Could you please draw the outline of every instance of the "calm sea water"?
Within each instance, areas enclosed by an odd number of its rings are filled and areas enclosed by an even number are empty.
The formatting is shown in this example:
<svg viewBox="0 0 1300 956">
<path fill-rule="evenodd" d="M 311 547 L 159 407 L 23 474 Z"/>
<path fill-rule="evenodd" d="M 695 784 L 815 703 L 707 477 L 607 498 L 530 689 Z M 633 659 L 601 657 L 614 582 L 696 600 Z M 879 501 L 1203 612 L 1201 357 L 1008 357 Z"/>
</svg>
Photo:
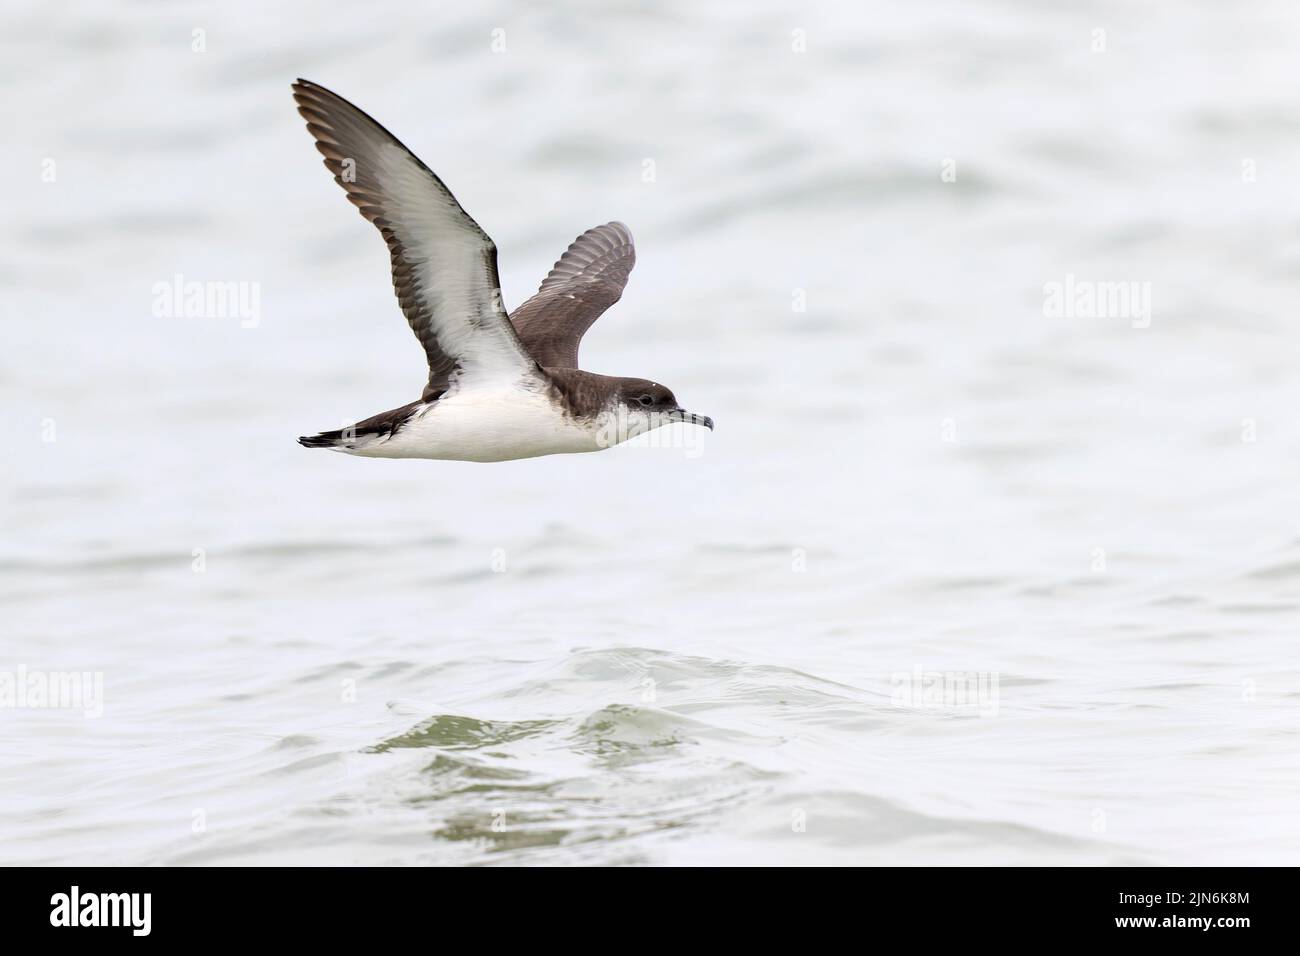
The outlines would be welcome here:
<svg viewBox="0 0 1300 956">
<path fill-rule="evenodd" d="M 1300 124 L 1294 104 L 1300 24 L 1288 3 L 1037 4 L 988 0 L 866 11 L 849 4 L 575 4 L 563 13 L 489 2 L 455 11 L 407 6 L 217 5 L 7 4 L 0 70 L 7 125 L 0 259 L 0 687 L 77 671 L 103 679 L 94 707 L 0 707 L 0 860 L 10 863 L 235 864 L 1285 863 L 1298 858 L 1300 531 L 1296 301 L 1300 301 Z M 336 89 L 376 115 L 438 171 L 499 245 L 507 305 L 522 302 L 575 234 L 614 217 L 632 226 L 640 257 L 625 296 L 585 341 L 586 368 L 656 378 L 719 425 L 712 435 L 681 427 L 609 452 L 493 465 L 361 460 L 300 449 L 293 439 L 409 401 L 423 384 L 423 358 L 392 301 L 383 244 L 329 180 L 293 108 L 287 84 L 299 74 Z M 193 316 L 158 305 L 172 283 L 237 283 L 235 305 Z"/>
</svg>

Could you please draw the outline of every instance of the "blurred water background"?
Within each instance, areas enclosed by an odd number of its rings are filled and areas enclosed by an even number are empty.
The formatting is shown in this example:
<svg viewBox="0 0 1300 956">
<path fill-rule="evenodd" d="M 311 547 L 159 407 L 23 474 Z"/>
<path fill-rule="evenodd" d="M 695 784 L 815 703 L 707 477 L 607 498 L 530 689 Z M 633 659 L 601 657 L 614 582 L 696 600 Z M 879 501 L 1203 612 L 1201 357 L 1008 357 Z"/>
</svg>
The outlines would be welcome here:
<svg viewBox="0 0 1300 956">
<path fill-rule="evenodd" d="M 1284 863 L 1299 851 L 1300 391 L 1296 382 L 1300 231 L 1297 15 L 1292 4 L 943 2 L 871 7 L 849 3 L 285 4 L 6 3 L 0 41 L 5 221 L 0 233 L 0 670 L 102 672 L 102 716 L 36 706 L 0 708 L 0 862 L 117 864 Z M 662 380 L 718 431 L 674 430 L 609 452 L 498 464 L 363 460 L 301 449 L 293 439 L 411 401 L 424 383 L 423 357 L 393 302 L 384 245 L 326 175 L 288 93 L 300 74 L 356 100 L 435 169 L 498 244 L 507 306 L 521 303 L 576 234 L 610 218 L 630 224 L 640 255 L 625 296 L 585 339 L 583 367 Z M 1056 315 L 1044 290 L 1063 283 L 1139 282 L 1150 314 Z M 257 314 L 157 315 L 158 285 L 241 282 Z M 980 675 L 986 706 L 904 692 L 938 674 Z"/>
</svg>

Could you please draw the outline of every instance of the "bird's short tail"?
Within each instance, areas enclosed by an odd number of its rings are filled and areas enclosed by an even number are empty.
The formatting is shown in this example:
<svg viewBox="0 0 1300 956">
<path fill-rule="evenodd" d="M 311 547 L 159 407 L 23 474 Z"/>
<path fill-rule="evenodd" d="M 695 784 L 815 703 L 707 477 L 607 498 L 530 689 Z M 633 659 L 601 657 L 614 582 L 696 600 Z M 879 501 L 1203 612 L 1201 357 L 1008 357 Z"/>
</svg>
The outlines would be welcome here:
<svg viewBox="0 0 1300 956">
<path fill-rule="evenodd" d="M 313 436 L 300 436 L 297 441 L 303 446 L 310 448 L 338 448 L 343 446 L 354 436 L 345 434 L 343 430 L 336 430 L 319 433 Z"/>
<path fill-rule="evenodd" d="M 350 453 L 362 453 L 376 443 L 390 440 L 408 422 L 415 416 L 427 410 L 431 403 L 421 399 L 404 406 L 371 417 L 339 430 L 321 432 L 313 436 L 298 437 L 298 443 L 309 448 L 325 448 Z"/>
</svg>

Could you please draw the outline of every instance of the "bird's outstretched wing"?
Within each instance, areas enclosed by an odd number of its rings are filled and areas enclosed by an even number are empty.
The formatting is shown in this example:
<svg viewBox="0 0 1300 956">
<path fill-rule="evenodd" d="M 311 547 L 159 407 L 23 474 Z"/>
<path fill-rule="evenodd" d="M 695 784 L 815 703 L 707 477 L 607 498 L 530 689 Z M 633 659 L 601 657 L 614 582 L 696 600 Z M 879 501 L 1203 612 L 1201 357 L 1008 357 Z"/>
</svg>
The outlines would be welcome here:
<svg viewBox="0 0 1300 956">
<path fill-rule="evenodd" d="M 543 367 L 577 368 L 580 340 L 589 327 L 620 298 L 635 261 L 635 251 L 630 231 L 621 222 L 612 222 L 589 229 L 572 243 L 541 284 L 539 291 L 513 312 L 511 321 L 530 355 Z"/>
<path fill-rule="evenodd" d="M 319 85 L 300 79 L 292 85 L 294 97 L 328 169 L 366 219 L 378 228 L 390 250 L 394 288 L 401 308 L 426 352 L 430 372 L 425 399 L 444 391 L 453 375 L 482 377 L 526 375 L 537 367 L 519 340 L 502 306 L 495 244 L 459 204 L 441 180 L 391 134 L 357 107 Z"/>
</svg>

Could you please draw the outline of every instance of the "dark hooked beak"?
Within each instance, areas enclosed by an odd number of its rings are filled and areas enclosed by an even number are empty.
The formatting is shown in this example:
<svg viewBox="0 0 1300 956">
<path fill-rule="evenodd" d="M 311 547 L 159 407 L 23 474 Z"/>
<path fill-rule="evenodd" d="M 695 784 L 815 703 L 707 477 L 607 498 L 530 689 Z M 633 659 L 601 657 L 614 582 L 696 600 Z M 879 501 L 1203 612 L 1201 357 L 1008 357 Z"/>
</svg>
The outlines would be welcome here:
<svg viewBox="0 0 1300 956">
<path fill-rule="evenodd" d="M 701 425 L 713 431 L 714 425 L 713 420 L 707 416 L 697 415 L 678 408 L 666 413 L 669 421 Z"/>
</svg>

